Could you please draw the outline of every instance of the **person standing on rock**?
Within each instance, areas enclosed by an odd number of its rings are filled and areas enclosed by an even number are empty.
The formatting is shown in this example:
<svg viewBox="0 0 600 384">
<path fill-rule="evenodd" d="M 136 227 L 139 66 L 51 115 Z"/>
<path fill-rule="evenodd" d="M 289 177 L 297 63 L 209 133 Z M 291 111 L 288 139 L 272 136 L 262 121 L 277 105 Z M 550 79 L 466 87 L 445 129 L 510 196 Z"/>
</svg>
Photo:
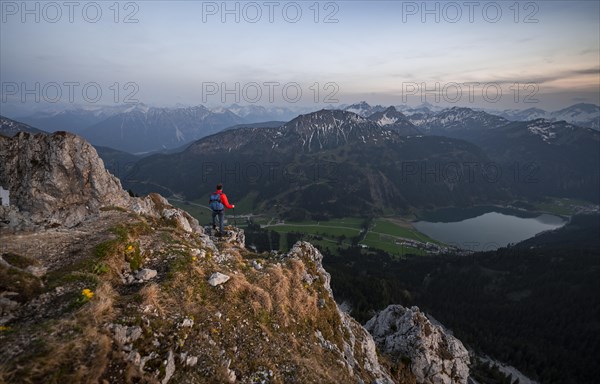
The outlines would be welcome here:
<svg viewBox="0 0 600 384">
<path fill-rule="evenodd" d="M 209 205 L 212 210 L 212 223 L 213 229 L 216 229 L 216 217 L 219 217 L 220 230 L 220 234 L 224 234 L 224 212 L 225 208 L 230 209 L 235 208 L 235 205 L 230 204 L 225 194 L 222 190 L 223 186 L 219 183 L 216 187 L 216 191 L 210 195 Z"/>
</svg>

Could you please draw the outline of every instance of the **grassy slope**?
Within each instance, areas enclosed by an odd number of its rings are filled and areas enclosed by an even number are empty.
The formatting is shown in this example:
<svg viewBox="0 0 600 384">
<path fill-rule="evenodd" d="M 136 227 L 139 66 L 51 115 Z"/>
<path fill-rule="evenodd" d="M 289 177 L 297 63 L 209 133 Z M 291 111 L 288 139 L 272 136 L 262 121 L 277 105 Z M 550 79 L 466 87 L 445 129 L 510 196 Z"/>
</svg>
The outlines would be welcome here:
<svg viewBox="0 0 600 384">
<path fill-rule="evenodd" d="M 41 279 L 1 266 L 2 290 L 20 290 L 19 301 L 38 300 L 34 312 L 0 327 L 0 383 L 17 381 L 54 383 L 73 382 L 155 382 L 164 378 L 168 356 L 174 354 L 177 369 L 171 383 L 195 382 L 200 383 L 226 382 L 232 373 L 248 381 L 266 379 L 272 371 L 272 382 L 350 382 L 354 380 L 339 363 L 340 356 L 320 344 L 315 329 L 341 351 L 347 335 L 341 325 L 336 305 L 320 279 L 307 283 L 304 276 L 318 274 L 315 263 L 311 259 L 273 257 L 266 254 L 255 254 L 223 242 L 216 253 L 200 237 L 186 233 L 169 221 L 149 219 L 124 212 L 104 212 L 113 219 L 103 225 L 92 228 L 79 227 L 77 236 L 65 237 L 60 245 L 47 247 L 47 252 L 59 255 L 65 250 L 78 250 L 74 258 L 71 251 Z M 145 284 L 125 284 L 120 276 L 124 268 L 144 267 L 158 270 L 158 276 Z M 132 329 L 140 326 L 141 336 L 122 345 L 113 341 L 114 323 Z M 217 270 L 232 277 L 223 287 L 211 287 L 206 280 Z M 5 257 L 18 268 L 35 263 L 29 255 Z M 181 353 L 198 358 L 198 366 L 188 368 L 180 360 Z M 35 232 L 27 242 L 46 242 Z M 87 299 L 82 292 L 88 288 L 94 296 Z M 363 372 L 359 374 L 367 383 L 373 381 Z M 264 267 L 259 270 L 252 267 L 253 260 Z M 144 368 L 139 370 L 140 357 L 145 361 Z"/>
</svg>

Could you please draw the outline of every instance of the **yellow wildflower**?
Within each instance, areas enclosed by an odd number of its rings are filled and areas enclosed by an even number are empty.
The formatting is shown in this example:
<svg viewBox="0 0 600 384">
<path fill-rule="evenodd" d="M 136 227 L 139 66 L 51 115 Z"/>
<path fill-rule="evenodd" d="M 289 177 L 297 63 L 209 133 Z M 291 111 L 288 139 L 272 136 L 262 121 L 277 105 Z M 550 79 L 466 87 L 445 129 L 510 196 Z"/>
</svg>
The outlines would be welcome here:
<svg viewBox="0 0 600 384">
<path fill-rule="evenodd" d="M 82 294 L 85 298 L 89 300 L 90 299 L 94 296 L 94 292 L 93 292 L 89 289 L 85 288 L 87 289 L 83 289 Z"/>
<path fill-rule="evenodd" d="M 131 245 L 130 244 L 127 248 L 128 253 L 129 252 L 133 250 L 133 246 Z"/>
</svg>

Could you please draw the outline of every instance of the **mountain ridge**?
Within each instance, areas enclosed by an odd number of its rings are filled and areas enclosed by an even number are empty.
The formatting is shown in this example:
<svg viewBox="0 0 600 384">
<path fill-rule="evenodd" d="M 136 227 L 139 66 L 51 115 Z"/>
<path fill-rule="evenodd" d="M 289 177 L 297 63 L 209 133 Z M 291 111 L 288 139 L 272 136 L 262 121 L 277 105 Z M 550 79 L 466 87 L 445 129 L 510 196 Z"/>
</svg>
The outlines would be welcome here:
<svg viewBox="0 0 600 384">
<path fill-rule="evenodd" d="M 2 341 L 0 379 L 9 381 L 102 382 L 244 382 L 260 380 L 334 383 L 359 381 L 386 384 L 437 380 L 467 383 L 469 361 L 460 342 L 432 323 L 414 306 L 410 315 L 398 323 L 407 328 L 418 325 L 410 339 L 432 347 L 430 352 L 409 343 L 389 362 L 378 356 L 372 335 L 336 305 L 330 286 L 330 276 L 323 267 L 321 253 L 309 243 L 299 242 L 286 254 L 256 254 L 245 249 L 244 232 L 229 226 L 227 235 L 217 238 L 184 211 L 173 207 L 158 194 L 134 199 L 121 189 L 118 179 L 108 173 L 91 145 L 76 135 L 60 132 L 49 135 L 33 135 L 23 132 L 11 138 L 0 137 L 0 154 L 10 154 L 11 163 L 0 168 L 0 179 L 15 196 L 14 205 L 0 208 L 3 249 L 0 258 L 0 337 Z M 21 211 L 52 225 L 40 228 L 38 220 L 16 222 L 14 214 Z M 54 221 L 65 217 L 64 212 L 79 213 L 81 206 L 89 207 L 74 219 Z M 44 185 L 53 199 L 34 193 Z M 417 369 L 406 364 L 407 358 L 421 361 Z M 69 186 L 79 186 L 84 181 L 82 196 Z M 62 170 L 70 170 L 59 178 L 51 176 Z"/>
</svg>

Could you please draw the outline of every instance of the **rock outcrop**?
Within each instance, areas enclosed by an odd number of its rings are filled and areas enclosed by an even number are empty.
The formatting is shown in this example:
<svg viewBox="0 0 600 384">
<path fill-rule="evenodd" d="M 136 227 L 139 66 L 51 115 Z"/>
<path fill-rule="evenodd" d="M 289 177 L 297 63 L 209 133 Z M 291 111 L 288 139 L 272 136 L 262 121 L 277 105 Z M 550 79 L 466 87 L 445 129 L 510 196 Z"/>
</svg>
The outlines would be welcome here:
<svg viewBox="0 0 600 384">
<path fill-rule="evenodd" d="M 11 207 L 0 207 L 0 221 L 14 228 L 49 227 L 74 227 L 90 216 L 97 214 L 103 208 L 122 208 L 140 214 L 155 217 L 159 217 L 172 222 L 187 232 L 204 233 L 197 221 L 185 212 L 170 205 L 167 200 L 157 194 L 151 194 L 143 198 L 134 198 L 124 191 L 119 180 L 105 169 L 104 164 L 93 146 L 79 136 L 65 132 L 57 132 L 50 135 L 21 132 L 12 137 L 0 136 L 0 185 L 9 190 L 11 199 Z"/>
<path fill-rule="evenodd" d="M 82 221 L 87 215 L 98 212 L 102 206 L 127 206 L 130 200 L 129 195 L 122 188 L 119 180 L 108 172 L 93 147 L 81 137 L 65 132 L 60 132 L 50 135 L 21 132 L 11 138 L 0 136 L 0 184 L 9 189 L 11 198 L 11 203 L 30 218 L 32 222 L 71 227 Z"/>
<path fill-rule="evenodd" d="M 333 300 L 333 293 L 330 286 L 331 278 L 322 265 L 323 256 L 313 245 L 307 242 L 297 242 L 285 257 L 304 261 L 314 273 L 304 273 L 303 280 L 306 284 L 321 283 L 325 291 L 319 299 L 319 306 L 324 306 L 327 299 L 335 303 L 336 316 L 339 320 L 339 333 L 345 335 L 341 348 L 329 342 L 323 338 L 319 330 L 315 332 L 322 346 L 337 354 L 340 361 L 343 361 L 348 372 L 354 375 L 356 371 L 364 370 L 376 379 L 376 383 L 381 384 L 394 383 L 387 371 L 380 363 L 376 351 L 375 343 L 372 336 L 357 322 L 349 315 L 340 310 L 339 306 Z"/>
<path fill-rule="evenodd" d="M 469 367 L 470 361 L 468 352 L 461 342 L 444 330 L 441 326 L 432 324 L 426 316 L 416 307 L 408 308 L 398 305 L 390 305 L 367 322 L 365 327 L 373 336 L 377 345 L 383 354 L 388 356 L 395 362 L 408 362 L 412 373 L 416 376 L 418 384 L 466 384 L 469 376 Z"/>
</svg>

